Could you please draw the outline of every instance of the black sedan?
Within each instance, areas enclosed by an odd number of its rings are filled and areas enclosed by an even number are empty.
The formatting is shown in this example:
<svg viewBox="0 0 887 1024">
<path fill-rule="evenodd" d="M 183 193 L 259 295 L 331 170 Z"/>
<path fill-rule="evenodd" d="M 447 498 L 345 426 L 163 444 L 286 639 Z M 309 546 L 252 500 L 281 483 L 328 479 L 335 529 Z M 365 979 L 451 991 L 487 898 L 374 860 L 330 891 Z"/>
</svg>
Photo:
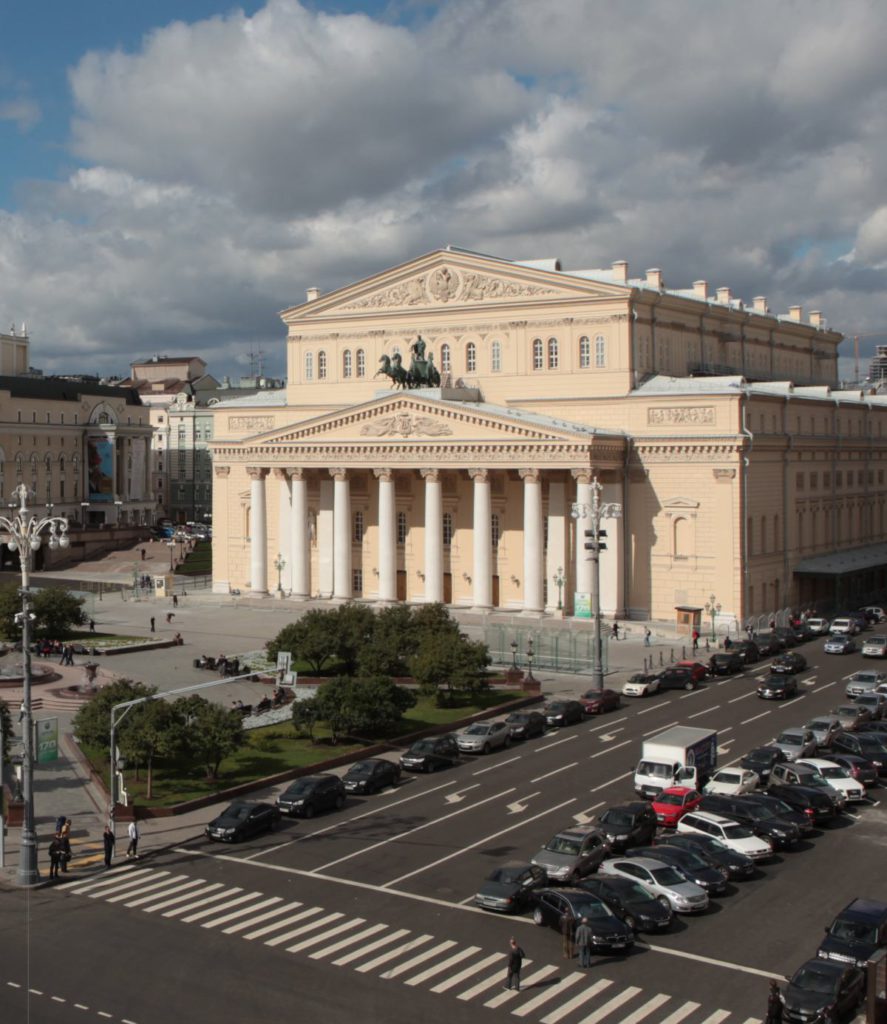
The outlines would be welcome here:
<svg viewBox="0 0 887 1024">
<path fill-rule="evenodd" d="M 515 913 L 523 910 L 531 903 L 533 892 L 547 885 L 547 876 L 543 868 L 531 864 L 519 863 L 510 863 L 494 869 L 487 877 L 474 897 L 475 904 L 482 908 L 503 913 Z"/>
<path fill-rule="evenodd" d="M 771 673 L 784 673 L 793 674 L 807 670 L 807 660 L 803 655 L 795 651 L 790 651 L 777 656 L 771 663 L 770 668 Z"/>
<path fill-rule="evenodd" d="M 782 995 L 783 1009 L 782 1020 L 788 1024 L 813 1021 L 834 1022 L 850 1017 L 865 994 L 865 973 L 856 967 L 837 962 L 814 958 L 806 962 L 795 972 Z"/>
<path fill-rule="evenodd" d="M 767 820 L 784 830 L 786 825 L 793 825 L 797 828 L 799 838 L 813 831 L 813 825 L 810 816 L 796 810 L 785 801 L 776 796 L 763 793 L 748 794 L 743 799 L 746 803 L 762 807 L 769 811 L 769 816 Z M 782 846 L 787 845 L 776 837 L 776 846 Z"/>
<path fill-rule="evenodd" d="M 653 896 L 639 883 L 630 879 L 616 876 L 593 876 L 583 880 L 579 886 L 606 903 L 626 924 L 637 932 L 661 932 L 669 928 L 675 915 L 672 909 Z"/>
<path fill-rule="evenodd" d="M 674 667 L 665 669 L 658 675 L 659 689 L 663 691 L 671 689 L 681 689 L 689 691 L 696 689 L 698 684 L 693 673 L 689 668 Z"/>
<path fill-rule="evenodd" d="M 782 673 L 768 675 L 758 686 L 756 692 L 759 698 L 766 699 L 784 700 L 797 696 L 799 691 L 796 676 Z"/>
<path fill-rule="evenodd" d="M 545 716 L 546 722 L 549 727 L 558 727 L 582 722 L 584 713 L 582 704 L 575 700 L 556 700 L 548 703 L 545 707 L 543 712 Z"/>
<path fill-rule="evenodd" d="M 801 829 L 796 823 L 787 819 L 775 809 L 766 807 L 758 798 L 758 794 L 739 796 L 731 796 L 716 794 L 704 796 L 699 809 L 726 817 L 750 829 L 757 835 L 771 841 L 774 846 L 785 848 L 793 845 L 800 839 Z"/>
<path fill-rule="evenodd" d="M 459 752 L 455 737 L 451 734 L 444 735 L 417 740 L 412 745 L 400 758 L 400 764 L 402 768 L 411 771 L 432 772 L 442 768 L 451 767 L 459 761 Z"/>
<path fill-rule="evenodd" d="M 743 667 L 743 662 L 738 653 L 731 651 L 726 651 L 713 654 L 709 660 L 709 671 L 712 676 L 729 676 L 741 671 Z"/>
<path fill-rule="evenodd" d="M 694 883 L 711 895 L 723 893 L 726 889 L 728 873 L 726 869 L 712 865 L 705 857 L 687 849 L 665 843 L 647 847 L 638 847 L 629 850 L 625 856 L 649 858 L 671 865 L 688 881 Z"/>
<path fill-rule="evenodd" d="M 522 710 L 510 713 L 505 720 L 509 727 L 511 739 L 526 739 L 543 735 L 547 727 L 545 717 L 541 712 Z"/>
<path fill-rule="evenodd" d="M 584 917 L 592 931 L 592 948 L 609 950 L 620 949 L 625 950 L 633 946 L 635 937 L 633 929 L 610 909 L 604 901 L 579 888 L 552 889 L 546 888 L 536 892 L 533 919 L 537 925 L 558 928 L 563 914 L 568 912 L 577 925 Z"/>
<path fill-rule="evenodd" d="M 750 857 L 729 848 L 712 836 L 703 835 L 699 833 L 679 833 L 668 837 L 668 845 L 692 851 L 706 858 L 714 866 L 719 866 L 726 869 L 730 879 L 744 879 L 754 876 L 756 869 L 754 863 Z"/>
<path fill-rule="evenodd" d="M 349 769 L 342 779 L 346 792 L 368 794 L 376 793 L 387 786 L 395 786 L 400 779 L 401 769 L 399 765 L 391 761 L 381 758 L 369 758 L 354 763 Z"/>
<path fill-rule="evenodd" d="M 766 785 L 772 768 L 774 764 L 782 763 L 787 760 L 783 750 L 774 746 L 763 746 L 765 747 L 754 748 L 741 758 L 740 765 L 744 769 L 755 771 L 761 780 L 761 785 Z"/>
<path fill-rule="evenodd" d="M 761 657 L 761 653 L 755 642 L 750 640 L 736 642 L 732 644 L 730 650 L 738 656 L 744 665 L 749 665 L 758 661 Z"/>
<path fill-rule="evenodd" d="M 791 784 L 770 784 L 767 789 L 768 794 L 778 797 L 794 809 L 799 811 L 807 816 L 815 823 L 830 821 L 834 818 L 837 812 L 835 803 L 826 793 L 814 788 Z"/>
<path fill-rule="evenodd" d="M 281 817 L 280 811 L 273 805 L 265 803 L 254 803 L 235 801 L 205 827 L 205 834 L 209 839 L 224 842 L 236 842 L 275 828 Z"/>
</svg>

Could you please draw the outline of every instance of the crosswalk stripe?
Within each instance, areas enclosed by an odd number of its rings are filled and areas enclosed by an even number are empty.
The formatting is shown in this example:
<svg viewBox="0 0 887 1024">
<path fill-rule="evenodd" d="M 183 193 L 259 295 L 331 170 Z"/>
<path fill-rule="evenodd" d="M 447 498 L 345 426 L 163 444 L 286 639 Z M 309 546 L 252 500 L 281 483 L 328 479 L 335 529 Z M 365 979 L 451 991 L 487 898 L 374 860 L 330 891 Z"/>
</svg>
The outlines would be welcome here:
<svg viewBox="0 0 887 1024">
<path fill-rule="evenodd" d="M 322 912 L 322 908 L 318 907 L 310 907 L 280 921 L 277 921 L 244 935 L 245 939 L 251 941 L 258 938 L 287 926 L 295 922 L 315 915 Z"/>
<path fill-rule="evenodd" d="M 629 1001 L 642 991 L 639 987 L 630 986 L 613 997 L 587 1017 L 582 1020 L 579 1024 L 596 1024 Z"/>
<path fill-rule="evenodd" d="M 321 935 L 310 937 L 286 949 L 286 952 L 295 953 L 327 941 L 330 938 L 361 925 L 365 923 L 365 919 L 361 918 L 355 918 L 344 922 L 333 928 L 324 931 Z"/>
<path fill-rule="evenodd" d="M 557 974 L 558 969 L 550 965 L 546 965 L 535 972 L 520 980 L 522 987 L 527 988 L 539 981 L 550 978 L 552 974 Z M 495 1008 L 517 997 L 519 992 L 512 990 L 501 992 L 483 1004 L 487 1008 Z"/>
<path fill-rule="evenodd" d="M 324 917 L 318 918 L 298 928 L 289 931 L 280 936 L 276 936 L 272 939 L 265 942 L 268 947 L 274 947 L 300 935 L 330 923 L 343 917 L 342 913 L 336 912 L 328 914 Z M 315 912 L 323 913 L 323 908 L 314 908 Z"/>
<path fill-rule="evenodd" d="M 451 940 L 447 940 L 428 950 L 426 950 L 402 964 L 396 966 L 385 972 L 380 976 L 384 979 L 391 979 L 409 971 L 414 967 L 422 964 L 436 955 L 444 952 L 455 946 L 456 942 Z"/>
<path fill-rule="evenodd" d="M 720 1010 L 715 1011 L 702 1021 L 701 1024 L 720 1024 L 730 1016 L 730 1011 Z"/>
<path fill-rule="evenodd" d="M 763 1024 L 760 1018 L 751 1017 L 746 1019 L 742 1024 Z"/>
<path fill-rule="evenodd" d="M 301 902 L 296 901 L 291 903 L 279 906 L 272 910 L 260 915 L 238 923 L 222 930 L 224 934 L 234 934 L 261 922 L 294 910 L 302 906 Z"/>
<path fill-rule="evenodd" d="M 161 887 L 163 891 L 159 893 L 155 891 L 151 891 L 148 895 L 142 895 L 135 899 L 128 899 L 134 894 L 130 893 L 123 897 L 126 901 L 123 905 L 128 908 L 136 907 L 151 903 L 157 900 L 158 896 L 167 896 L 171 890 L 170 883 L 181 883 L 189 877 L 186 875 L 180 875 L 169 878 Z M 173 884 L 172 891 L 177 890 L 180 886 Z M 158 887 L 150 887 L 152 890 Z M 114 900 L 110 900 L 107 902 L 114 902 Z M 117 901 L 121 898 L 117 896 Z"/>
<path fill-rule="evenodd" d="M 501 985 L 507 976 L 507 965 L 505 962 L 505 954 L 500 954 L 503 962 L 499 970 L 485 979 L 463 992 L 458 994 L 457 998 L 463 1001 L 467 1001 L 473 998 L 477 995 L 498 984 Z M 524 958 L 522 967 L 526 968 L 534 962 L 529 958 Z"/>
<path fill-rule="evenodd" d="M 602 978 L 552 1012 L 542 1019 L 542 1024 L 555 1024 L 574 1010 L 613 984 L 610 980 Z M 520 1015 L 518 1011 L 514 1011 L 516 1015 Z"/>
<path fill-rule="evenodd" d="M 139 885 L 135 888 L 107 897 L 107 903 L 115 903 L 124 901 L 144 893 L 153 893 L 157 890 L 166 887 L 172 882 L 180 881 L 187 876 L 182 875 L 177 876 L 170 876 L 145 885 Z M 96 898 L 96 893 L 90 898 Z"/>
<path fill-rule="evenodd" d="M 318 960 L 335 954 L 341 949 L 345 948 L 368 937 L 388 928 L 387 924 L 375 924 L 353 935 L 349 936 L 330 946 L 315 952 L 310 955 L 311 959 Z M 363 951 L 358 949 L 358 956 Z"/>
<path fill-rule="evenodd" d="M 90 898 L 104 898 L 110 894 L 116 893 L 121 891 L 133 889 L 145 883 L 148 879 L 141 877 L 136 878 L 131 876 L 125 880 L 119 877 L 111 886 L 84 893 Z M 163 872 L 163 875 L 168 875 L 168 872 Z"/>
<path fill-rule="evenodd" d="M 693 1001 L 687 1001 L 680 1007 L 667 1017 L 659 1024 L 678 1024 L 692 1013 L 699 1008 L 700 1004 Z"/>
<path fill-rule="evenodd" d="M 282 902 L 282 897 L 270 897 L 256 904 L 234 911 L 219 918 L 215 918 L 209 921 L 203 922 L 201 927 L 205 929 L 213 928 L 242 916 L 253 913 L 272 905 Z"/>
<path fill-rule="evenodd" d="M 234 906 L 237 906 L 261 896 L 262 894 L 258 892 L 251 892 L 236 897 L 219 905 L 214 905 L 182 918 L 183 922 L 190 923 L 210 917 L 220 911 L 226 910 Z"/>
<path fill-rule="evenodd" d="M 548 986 L 535 996 L 524 1002 L 512 1013 L 520 1018 L 526 1016 L 545 1003 L 561 995 L 565 990 L 586 979 L 586 974 L 578 972 L 573 972 Z"/>
<path fill-rule="evenodd" d="M 357 949 L 334 961 L 334 966 L 342 966 L 361 958 L 378 949 L 397 941 L 410 933 L 408 929 L 399 929 L 385 935 L 371 943 Z"/>
<path fill-rule="evenodd" d="M 620 1024 L 640 1024 L 641 1021 L 670 1000 L 672 996 L 660 993 L 653 997 L 632 1013 L 621 1021 Z M 744 1024 L 751 1024 L 753 1023 L 748 1021 Z M 759 1021 L 753 1024 L 761 1024 Z"/>
<path fill-rule="evenodd" d="M 367 973 L 397 957 L 401 956 L 413 949 L 433 940 L 433 936 L 429 934 L 423 934 L 411 940 L 398 948 L 389 951 L 367 962 L 360 965 L 355 969 L 360 973 Z"/>
<path fill-rule="evenodd" d="M 217 891 L 210 895 L 202 899 L 165 912 L 162 916 L 170 918 L 187 913 L 199 907 L 215 903 L 219 900 L 242 892 L 243 890 L 239 887 L 225 888 L 221 886 L 221 891 Z"/>
<path fill-rule="evenodd" d="M 495 953 L 488 956 L 464 969 L 452 977 L 443 981 L 431 988 L 432 993 L 442 993 L 454 987 L 473 975 L 479 973 L 488 967 L 494 962 L 502 960 L 502 953 Z"/>
<path fill-rule="evenodd" d="M 169 899 L 164 897 L 177 890 L 168 890 L 162 894 L 164 898 L 159 902 L 143 908 L 145 913 L 153 913 L 168 907 L 223 888 L 223 883 L 215 883 L 205 884 L 203 879 L 176 888 L 189 891 Z M 204 887 L 195 889 L 195 885 Z"/>
<path fill-rule="evenodd" d="M 458 963 L 480 952 L 480 947 L 470 946 L 455 953 L 445 960 L 424 970 L 418 974 L 406 980 L 405 984 L 411 987 L 415 987 L 438 974 L 442 973 Z"/>
<path fill-rule="evenodd" d="M 95 881 L 85 884 L 83 878 L 66 882 L 53 887 L 57 890 L 71 889 L 78 894 L 84 893 L 94 888 L 111 885 L 124 876 L 142 875 L 148 873 L 151 869 L 147 868 L 135 869 L 128 865 L 124 868 L 115 869 L 103 876 L 100 881 Z"/>
<path fill-rule="evenodd" d="M 192 889 L 196 886 L 204 884 L 204 880 L 200 879 L 191 879 L 189 880 L 165 889 L 162 893 L 154 893 L 148 898 L 143 900 L 139 900 L 137 904 L 148 903 L 153 907 L 159 896 L 165 897 L 173 893 Z M 185 878 L 188 876 L 179 876 Z"/>
</svg>

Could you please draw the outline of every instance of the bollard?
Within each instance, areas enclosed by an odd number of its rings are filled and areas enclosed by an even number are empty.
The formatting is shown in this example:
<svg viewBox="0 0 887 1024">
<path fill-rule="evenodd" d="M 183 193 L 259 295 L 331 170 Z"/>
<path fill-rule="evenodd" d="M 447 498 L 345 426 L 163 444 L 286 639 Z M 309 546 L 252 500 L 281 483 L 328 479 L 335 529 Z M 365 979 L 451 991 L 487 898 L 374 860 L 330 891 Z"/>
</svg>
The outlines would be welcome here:
<svg viewBox="0 0 887 1024">
<path fill-rule="evenodd" d="M 672 663 L 675 661 L 674 648 L 670 648 L 670 663 Z"/>
<path fill-rule="evenodd" d="M 686 654 L 686 646 L 682 644 L 681 649 L 681 660 L 686 660 L 687 655 Z"/>
<path fill-rule="evenodd" d="M 711 649 L 709 639 L 706 639 L 705 644 L 705 649 L 706 653 L 709 653 Z"/>
<path fill-rule="evenodd" d="M 664 666 L 664 661 L 663 652 L 661 649 L 659 652 L 659 661 L 660 667 Z"/>
</svg>

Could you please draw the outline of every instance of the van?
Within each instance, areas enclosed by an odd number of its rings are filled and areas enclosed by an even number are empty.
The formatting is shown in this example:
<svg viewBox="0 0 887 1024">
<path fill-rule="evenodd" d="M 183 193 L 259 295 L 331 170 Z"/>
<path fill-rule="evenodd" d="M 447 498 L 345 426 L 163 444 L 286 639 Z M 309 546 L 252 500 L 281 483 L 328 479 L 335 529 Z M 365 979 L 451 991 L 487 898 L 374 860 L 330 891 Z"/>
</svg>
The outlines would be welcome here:
<svg viewBox="0 0 887 1024">
<path fill-rule="evenodd" d="M 858 624 L 854 620 L 849 617 L 841 617 L 833 620 L 830 627 L 831 634 L 850 635 L 855 635 L 859 630 Z"/>
<path fill-rule="evenodd" d="M 840 912 L 826 929 L 826 937 L 816 953 L 819 958 L 854 964 L 863 969 L 874 953 L 887 945 L 887 904 L 877 901 L 856 898 Z"/>
</svg>

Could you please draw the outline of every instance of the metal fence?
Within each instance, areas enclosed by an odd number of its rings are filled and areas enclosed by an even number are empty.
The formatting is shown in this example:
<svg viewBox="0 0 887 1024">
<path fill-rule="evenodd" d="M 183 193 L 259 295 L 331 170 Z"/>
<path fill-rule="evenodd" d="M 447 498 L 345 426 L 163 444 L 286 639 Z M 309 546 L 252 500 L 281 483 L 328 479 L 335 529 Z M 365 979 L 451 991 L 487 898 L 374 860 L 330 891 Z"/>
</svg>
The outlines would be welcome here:
<svg viewBox="0 0 887 1024">
<path fill-rule="evenodd" d="M 592 631 L 522 629 L 504 625 L 492 625 L 484 628 L 484 641 L 488 648 L 493 663 L 507 667 L 512 665 L 525 670 L 529 668 L 579 674 L 591 674 L 594 669 L 594 639 Z M 606 673 L 609 667 L 608 636 L 602 638 L 602 671 Z M 527 653 L 532 649 L 532 667 Z"/>
</svg>

